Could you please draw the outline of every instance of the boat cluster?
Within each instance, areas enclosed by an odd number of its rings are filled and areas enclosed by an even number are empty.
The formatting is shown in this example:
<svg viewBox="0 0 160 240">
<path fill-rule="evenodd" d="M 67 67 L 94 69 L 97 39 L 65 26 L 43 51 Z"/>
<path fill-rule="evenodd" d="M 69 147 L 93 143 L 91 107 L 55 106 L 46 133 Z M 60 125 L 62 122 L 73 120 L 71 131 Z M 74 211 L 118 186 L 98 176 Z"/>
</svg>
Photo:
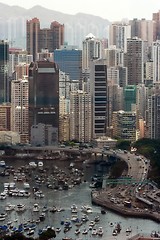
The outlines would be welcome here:
<svg viewBox="0 0 160 240">
<path fill-rule="evenodd" d="M 80 234 L 85 235 L 90 234 L 95 236 L 95 235 L 99 236 L 103 236 L 104 231 L 102 227 L 96 224 L 100 222 L 100 215 L 92 216 L 92 207 L 88 205 L 83 205 L 79 210 L 78 207 L 77 208 L 76 204 L 72 204 L 71 207 L 71 217 L 66 219 L 63 221 L 61 221 L 61 225 L 65 227 L 63 227 L 63 232 L 65 233 L 72 229 L 73 224 L 75 228 L 74 233 L 79 236 Z M 89 217 L 90 213 L 92 217 Z M 81 215 L 79 212 L 80 209 Z"/>
</svg>

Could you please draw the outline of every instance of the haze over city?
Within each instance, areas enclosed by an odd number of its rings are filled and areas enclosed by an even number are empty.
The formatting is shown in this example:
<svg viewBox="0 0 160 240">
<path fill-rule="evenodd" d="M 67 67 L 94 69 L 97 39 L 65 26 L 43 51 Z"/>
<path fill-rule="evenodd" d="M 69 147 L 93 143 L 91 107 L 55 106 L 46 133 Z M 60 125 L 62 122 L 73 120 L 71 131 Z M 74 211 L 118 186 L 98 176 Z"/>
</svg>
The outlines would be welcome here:
<svg viewBox="0 0 160 240">
<path fill-rule="evenodd" d="M 33 0 L 24 1 L 22 0 L 1 0 L 0 3 L 2 3 L 6 4 L 10 6 L 19 6 L 28 9 L 33 7 L 37 5 L 53 10 L 73 15 L 79 13 L 79 12 L 83 13 L 90 14 L 104 18 L 109 20 L 112 21 L 122 20 L 124 18 L 132 19 L 135 18 L 140 18 L 138 19 L 144 18 L 148 19 L 148 20 L 152 18 L 152 13 L 158 11 L 156 10 L 160 8 L 160 1 L 158 0 L 140 0 L 142 1 L 134 0 L 120 0 L 122 1 L 116 0 L 99 0 L 97 5 L 97 1 L 88 0 L 88 1 L 83 0 L 79 1 L 68 0 L 68 1 L 61 0 L 57 1 L 53 1 Z"/>
</svg>

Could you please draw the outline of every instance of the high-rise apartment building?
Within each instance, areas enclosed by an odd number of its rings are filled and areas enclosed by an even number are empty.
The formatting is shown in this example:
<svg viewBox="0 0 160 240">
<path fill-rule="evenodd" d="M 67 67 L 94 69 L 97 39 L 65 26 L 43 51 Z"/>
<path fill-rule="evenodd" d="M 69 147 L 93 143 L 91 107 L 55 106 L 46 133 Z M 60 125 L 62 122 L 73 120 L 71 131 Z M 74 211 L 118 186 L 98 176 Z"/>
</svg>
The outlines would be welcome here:
<svg viewBox="0 0 160 240">
<path fill-rule="evenodd" d="M 14 80 L 22 79 L 26 76 L 28 76 L 29 64 L 23 63 L 19 63 L 19 64 L 15 66 L 15 73 L 16 79 Z"/>
<path fill-rule="evenodd" d="M 123 66 L 124 64 L 124 54 L 123 50 L 122 50 L 115 47 L 117 46 L 114 45 L 110 46 L 110 47 L 103 50 L 103 58 L 105 59 L 106 63 L 107 66 L 110 67 L 119 66 Z"/>
<path fill-rule="evenodd" d="M 140 84 L 144 82 L 144 64 L 147 60 L 146 56 L 147 54 L 145 42 L 140 39 L 136 37 L 135 37 L 131 39 L 127 39 L 127 49 L 125 66 L 128 68 L 128 85 L 135 85 Z"/>
<path fill-rule="evenodd" d="M 3 103 L 5 104 L 1 104 L 0 107 L 0 131 L 11 131 L 11 104 L 9 103 Z"/>
<path fill-rule="evenodd" d="M 85 69 L 91 68 L 90 67 L 90 65 L 91 61 L 102 58 L 102 43 L 99 39 L 95 39 L 97 38 L 92 34 L 90 34 L 92 33 L 88 34 L 82 44 L 83 44 L 82 49 L 83 49 L 82 52 L 82 68 Z"/>
<path fill-rule="evenodd" d="M 153 42 L 152 47 L 152 52 L 153 68 L 153 83 L 157 84 L 155 83 L 158 83 L 159 85 L 160 81 L 160 40 L 155 41 L 157 42 Z"/>
<path fill-rule="evenodd" d="M 53 62 L 50 62 L 46 60 L 47 61 L 38 61 L 30 64 L 29 69 L 29 76 L 28 81 L 29 79 L 29 132 L 31 129 L 32 125 L 37 125 L 40 123 L 47 124 L 45 125 L 50 125 L 55 128 L 55 129 L 58 134 L 59 120 L 59 69 L 57 65 Z M 58 141 L 58 135 L 57 137 L 56 141 L 57 139 Z M 55 135 L 54 138 L 55 140 Z"/>
<path fill-rule="evenodd" d="M 150 46 L 151 44 L 154 40 L 155 26 L 156 28 L 155 21 L 143 19 L 140 20 L 136 18 L 133 18 L 135 19 L 129 21 L 129 23 L 131 26 L 131 38 L 137 37 L 138 38 L 142 39 L 143 41 L 147 41 L 148 45 Z"/>
<path fill-rule="evenodd" d="M 27 51 L 20 49 L 15 48 L 11 48 L 10 50 L 9 48 L 9 75 L 10 79 L 14 79 L 15 80 L 19 78 L 24 78 L 22 77 L 18 77 L 19 74 L 17 73 L 15 68 L 16 68 L 17 65 L 21 66 L 20 68 L 24 66 L 28 66 L 28 64 L 30 64 L 33 60 L 33 56 L 28 54 L 27 55 Z M 29 74 L 26 72 L 27 73 L 23 75 L 25 75 Z"/>
<path fill-rule="evenodd" d="M 91 131 L 92 127 L 91 122 L 91 95 L 88 93 L 81 91 L 83 90 L 77 90 L 79 91 L 71 92 L 70 95 L 70 140 L 76 140 L 79 142 L 90 142 L 91 140 Z"/>
<path fill-rule="evenodd" d="M 59 49 L 62 44 L 63 46 L 64 42 L 64 25 L 61 24 L 55 21 L 50 24 L 50 28 L 46 28 L 42 29 L 40 27 L 40 22 L 38 18 L 34 18 L 30 20 L 27 20 L 26 27 L 27 31 L 26 38 L 27 49 L 28 53 L 33 55 L 33 61 L 36 61 L 37 59 L 37 53 L 41 52 L 42 49 L 47 49 L 50 51 L 48 52 L 52 52 L 56 49 Z"/>
<path fill-rule="evenodd" d="M 1 40 L 0 43 L 0 104 L 5 103 L 10 101 L 10 89 L 8 73 L 9 67 L 9 43 L 6 41 Z"/>
<path fill-rule="evenodd" d="M 29 135 L 28 108 L 28 80 L 26 79 L 22 79 L 18 80 L 12 80 L 11 87 L 11 120 L 12 118 L 11 125 L 11 130 L 20 134 L 20 139 L 21 143 L 28 143 L 29 141 Z"/>
<path fill-rule="evenodd" d="M 114 45 L 119 49 L 123 50 L 125 53 L 127 50 L 127 38 L 131 38 L 131 26 L 129 24 L 120 22 L 116 22 L 118 23 L 112 23 L 109 28 L 110 28 L 109 31 L 109 46 Z"/>
<path fill-rule="evenodd" d="M 157 13 L 153 13 L 152 19 L 155 23 L 156 27 L 155 28 L 154 41 L 159 40 L 160 40 L 160 9 Z"/>
</svg>

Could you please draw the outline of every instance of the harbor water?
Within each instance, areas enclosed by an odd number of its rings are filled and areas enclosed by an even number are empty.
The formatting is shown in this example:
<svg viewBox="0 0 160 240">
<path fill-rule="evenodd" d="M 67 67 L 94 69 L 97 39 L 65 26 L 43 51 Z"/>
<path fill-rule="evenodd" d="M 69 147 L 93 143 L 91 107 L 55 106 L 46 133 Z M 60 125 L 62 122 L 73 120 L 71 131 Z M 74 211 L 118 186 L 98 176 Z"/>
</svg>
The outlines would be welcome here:
<svg viewBox="0 0 160 240">
<path fill-rule="evenodd" d="M 111 211 L 107 210 L 105 214 L 101 214 L 101 207 L 99 206 L 92 205 L 91 200 L 91 190 L 90 185 L 92 177 L 96 174 L 104 176 L 109 171 L 108 167 L 96 165 L 87 166 L 80 162 L 75 162 L 74 168 L 83 172 L 81 183 L 75 185 L 66 190 L 46 187 L 46 182 L 49 182 L 48 178 L 54 179 L 54 175 L 52 172 L 53 168 L 60 169 L 71 174 L 69 168 L 71 161 L 44 160 L 43 163 L 43 169 L 45 169 L 47 178 L 46 180 L 38 184 L 38 188 L 44 195 L 44 197 L 37 197 L 33 192 L 33 187 L 37 187 L 35 179 L 39 178 L 36 168 L 30 169 L 27 175 L 27 181 L 30 185 L 30 187 L 27 191 L 31 193 L 30 197 L 8 196 L 4 199 L 0 199 L 1 213 L 5 213 L 5 208 L 7 204 L 16 205 L 20 203 L 25 205 L 25 211 L 19 212 L 15 211 L 15 210 L 7 212 L 7 216 L 0 223 L 0 225 L 12 225 L 12 229 L 17 228 L 21 224 L 34 224 L 35 228 L 32 237 L 37 237 L 38 233 L 49 226 L 55 229 L 60 229 L 61 231 L 57 232 L 55 239 L 60 240 L 64 238 L 81 239 L 118 239 L 122 239 L 124 240 L 139 233 L 143 233 L 149 235 L 154 231 L 159 232 L 160 228 L 159 224 L 150 220 L 134 218 L 124 217 Z M 81 219 L 82 213 L 82 206 L 90 206 L 92 210 L 90 213 L 87 213 L 88 221 L 84 222 L 80 227 L 79 225 L 80 233 L 76 236 L 75 231 L 77 228 L 75 222 L 71 222 L 71 228 L 66 232 L 64 232 L 64 225 L 65 221 L 70 221 L 73 216 L 70 208 L 75 204 L 77 208 L 77 217 Z M 3 192 L 4 187 L 4 183 L 15 182 L 17 189 L 23 189 L 24 183 L 23 181 L 15 181 L 15 173 L 7 176 L 0 175 L 0 191 Z M 28 166 L 30 159 L 29 161 L 21 159 L 15 161 L 11 160 L 4 160 L 7 166 L 13 166 L 13 169 L 17 170 L 23 166 Z M 92 227 L 96 229 L 99 227 L 103 227 L 103 236 L 93 235 L 90 226 L 90 222 L 94 220 L 97 215 L 101 219 Z M 39 219 L 40 211 L 33 211 L 33 207 L 36 203 L 41 210 L 46 208 L 44 221 L 35 222 Z M 121 227 L 121 232 L 115 236 L 113 236 L 113 228 L 118 222 Z M 125 233 L 128 228 L 132 230 L 130 233 Z M 56 207 L 57 211 L 49 211 L 54 207 Z M 87 234 L 82 233 L 84 229 L 87 229 Z M 4 171 L 4 167 L 0 167 L 1 173 Z M 33 160 L 37 163 L 39 160 Z M 27 235 L 27 232 L 23 233 Z"/>
</svg>

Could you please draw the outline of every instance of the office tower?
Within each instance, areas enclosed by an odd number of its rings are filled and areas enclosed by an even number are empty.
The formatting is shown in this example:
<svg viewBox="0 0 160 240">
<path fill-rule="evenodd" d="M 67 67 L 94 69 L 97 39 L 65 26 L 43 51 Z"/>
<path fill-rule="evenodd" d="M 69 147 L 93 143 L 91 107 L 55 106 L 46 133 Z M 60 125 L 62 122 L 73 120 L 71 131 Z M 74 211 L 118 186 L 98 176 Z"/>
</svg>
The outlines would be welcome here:
<svg viewBox="0 0 160 240">
<path fill-rule="evenodd" d="M 136 37 L 135 38 L 129 39 L 127 39 L 127 46 L 126 61 L 125 65 L 128 69 L 128 85 L 135 85 L 140 84 L 144 82 L 144 63 L 147 61 L 146 56 L 147 52 L 146 51 L 146 46 L 144 42 L 140 39 Z"/>
<path fill-rule="evenodd" d="M 91 131 L 92 127 L 91 122 L 91 95 L 88 93 L 83 92 L 82 90 L 77 90 L 79 91 L 71 92 L 70 95 L 70 140 L 75 140 L 79 142 L 90 142 L 91 140 Z"/>
<path fill-rule="evenodd" d="M 160 40 L 160 9 L 157 13 L 153 13 L 152 19 L 155 23 L 156 27 L 155 28 L 154 41 L 159 40 Z"/>
<path fill-rule="evenodd" d="M 153 94 L 149 99 L 149 102 L 148 117 L 149 136 L 152 139 L 160 139 L 160 93 L 155 93 L 157 94 Z"/>
<path fill-rule="evenodd" d="M 90 82 L 92 102 L 92 139 L 106 135 L 106 130 L 108 129 L 109 125 L 108 121 L 109 121 L 108 117 L 109 111 L 108 95 L 107 88 L 108 88 L 107 83 L 107 66 L 105 65 L 103 60 L 94 60 L 91 65 L 90 72 L 90 79 L 93 79 Z"/>
<path fill-rule="evenodd" d="M 0 131 L 11 131 L 11 104 L 9 103 L 4 103 L 0 105 Z"/>
<path fill-rule="evenodd" d="M 126 140 L 133 142 L 136 141 L 136 124 L 137 126 L 136 120 L 136 113 L 134 112 L 127 112 L 120 110 L 122 111 L 114 112 L 113 113 L 113 118 L 112 122 L 113 130 L 113 137 L 114 137 Z"/>
<path fill-rule="evenodd" d="M 78 50 L 75 46 L 64 45 L 60 47 L 62 48 L 54 50 L 54 60 L 56 64 L 58 64 L 60 70 L 66 73 L 67 74 L 69 74 L 70 80 L 77 80 L 81 81 L 82 77 L 82 50 Z"/>
<path fill-rule="evenodd" d="M 153 82 L 154 84 L 158 83 L 159 85 L 160 81 L 160 40 L 155 41 L 157 42 L 153 42 L 152 47 L 152 52 L 153 68 Z"/>
<path fill-rule="evenodd" d="M 135 19 L 129 21 L 129 23 L 131 26 L 131 38 L 137 37 L 143 40 L 143 41 L 147 41 L 148 45 L 150 46 L 154 40 L 155 25 L 155 21 L 143 19 L 140 20 L 136 18 L 133 18 Z"/>
<path fill-rule="evenodd" d="M 21 79 L 17 80 L 12 80 L 11 85 L 11 120 L 12 118 L 11 125 L 11 130 L 20 134 L 20 142 L 23 143 L 28 143 L 29 139 L 29 135 L 28 114 L 28 80 L 26 79 Z"/>
<path fill-rule="evenodd" d="M 9 79 L 8 74 L 9 64 L 9 43 L 6 41 L 1 40 L 0 43 L 0 104 L 5 103 L 10 101 L 10 92 Z"/>
<path fill-rule="evenodd" d="M 132 111 L 133 104 L 134 105 L 136 105 L 136 87 L 134 84 L 133 86 L 131 85 L 127 86 L 124 88 L 124 111 Z"/>
<path fill-rule="evenodd" d="M 58 133 L 59 119 L 59 71 L 58 67 L 54 62 L 50 62 L 46 60 L 47 61 L 38 61 L 30 64 L 29 69 L 29 79 L 28 77 L 29 83 L 29 131 L 31 131 L 31 129 L 32 125 L 36 126 L 40 123 L 42 123 L 46 125 L 50 125 L 55 128 L 55 134 Z M 56 141 L 58 141 L 58 136 L 56 136 Z M 54 138 L 55 140 L 55 135 Z"/>
<path fill-rule="evenodd" d="M 115 47 L 122 50 L 125 52 L 127 51 L 127 38 L 131 38 L 131 26 L 129 24 L 120 22 L 116 22 L 118 23 L 112 23 L 109 28 L 109 46 L 113 45 L 117 46 Z"/>
<path fill-rule="evenodd" d="M 92 34 L 91 33 L 89 34 L 85 37 L 85 39 L 82 44 L 83 44 L 82 49 L 82 67 L 83 69 L 87 69 L 90 68 L 90 62 L 94 60 L 102 58 L 102 43 L 99 39 L 95 39 L 97 38 Z"/>
<path fill-rule="evenodd" d="M 59 49 L 62 44 L 63 46 L 64 42 L 64 25 L 61 24 L 55 21 L 54 21 L 50 24 L 50 28 L 46 28 L 42 29 L 40 27 L 40 23 L 39 19 L 35 18 L 34 18 L 30 20 L 27 20 L 26 24 L 26 28 L 27 34 L 26 33 L 27 40 L 26 38 L 27 49 L 28 53 L 33 55 L 33 61 L 36 61 L 37 59 L 37 53 L 41 52 L 42 49 L 47 49 L 50 51 L 48 52 L 52 52 L 56 49 Z"/>
</svg>

